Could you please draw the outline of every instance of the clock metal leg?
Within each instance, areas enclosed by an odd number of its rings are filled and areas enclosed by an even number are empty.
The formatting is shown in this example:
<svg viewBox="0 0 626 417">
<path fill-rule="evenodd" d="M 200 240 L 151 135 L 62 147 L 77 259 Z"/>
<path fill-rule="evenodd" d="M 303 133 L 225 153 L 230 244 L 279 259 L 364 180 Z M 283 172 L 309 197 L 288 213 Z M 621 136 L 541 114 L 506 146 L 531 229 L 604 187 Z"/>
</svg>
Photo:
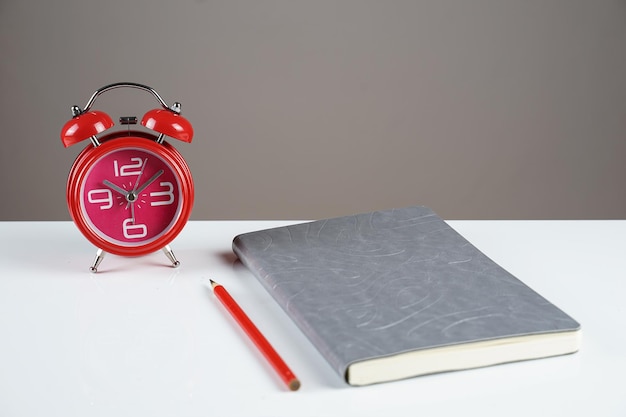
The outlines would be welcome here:
<svg viewBox="0 0 626 417">
<path fill-rule="evenodd" d="M 90 268 L 90 272 L 94 273 L 97 272 L 97 268 L 102 261 L 106 253 L 102 249 L 98 249 L 97 252 L 96 256 L 92 265 Z"/>
<path fill-rule="evenodd" d="M 172 266 L 176 268 L 177 267 L 181 264 L 180 263 L 175 256 L 169 245 L 166 245 L 163 249 L 163 250 L 165 254 L 172 263 Z"/>
</svg>

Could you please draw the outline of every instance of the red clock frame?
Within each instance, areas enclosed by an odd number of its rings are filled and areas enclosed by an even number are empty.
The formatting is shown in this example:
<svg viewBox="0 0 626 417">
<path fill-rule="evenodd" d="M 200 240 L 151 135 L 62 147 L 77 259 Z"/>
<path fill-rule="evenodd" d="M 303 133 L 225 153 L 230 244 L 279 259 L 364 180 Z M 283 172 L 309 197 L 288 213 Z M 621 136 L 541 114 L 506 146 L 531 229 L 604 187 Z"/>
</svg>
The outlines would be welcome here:
<svg viewBox="0 0 626 417">
<path fill-rule="evenodd" d="M 125 256 L 142 256 L 156 251 L 166 246 L 181 232 L 190 216 L 193 205 L 194 195 L 194 185 L 190 169 L 178 151 L 167 142 L 159 143 L 155 142 L 153 136 L 142 132 L 132 132 L 130 137 L 127 132 L 117 132 L 106 136 L 100 139 L 101 145 L 96 147 L 88 146 L 78 155 L 69 174 L 67 184 L 67 201 L 69 210 L 73 220 L 81 232 L 91 243 L 105 251 L 113 254 Z M 90 223 L 81 207 L 81 188 L 90 169 L 96 161 L 112 152 L 128 148 L 137 148 L 151 152 L 162 158 L 173 170 L 180 183 L 180 210 L 174 225 L 161 236 L 150 242 L 139 246 L 120 245 L 104 239 L 91 228 Z"/>
</svg>

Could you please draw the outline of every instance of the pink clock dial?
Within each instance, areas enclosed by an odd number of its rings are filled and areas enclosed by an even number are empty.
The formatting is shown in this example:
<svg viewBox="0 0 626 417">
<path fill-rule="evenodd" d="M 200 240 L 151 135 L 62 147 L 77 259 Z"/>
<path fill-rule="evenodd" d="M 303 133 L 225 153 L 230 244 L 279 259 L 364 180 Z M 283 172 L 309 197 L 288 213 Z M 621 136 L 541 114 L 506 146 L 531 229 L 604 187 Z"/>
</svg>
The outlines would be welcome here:
<svg viewBox="0 0 626 417">
<path fill-rule="evenodd" d="M 126 147 L 106 153 L 95 161 L 87 172 L 80 188 L 80 209 L 87 224 L 100 238 L 117 245 L 128 247 L 144 245 L 156 240 L 172 227 L 180 215 L 181 209 L 181 185 L 174 170 L 161 156 L 146 149 L 130 147 Z"/>
</svg>

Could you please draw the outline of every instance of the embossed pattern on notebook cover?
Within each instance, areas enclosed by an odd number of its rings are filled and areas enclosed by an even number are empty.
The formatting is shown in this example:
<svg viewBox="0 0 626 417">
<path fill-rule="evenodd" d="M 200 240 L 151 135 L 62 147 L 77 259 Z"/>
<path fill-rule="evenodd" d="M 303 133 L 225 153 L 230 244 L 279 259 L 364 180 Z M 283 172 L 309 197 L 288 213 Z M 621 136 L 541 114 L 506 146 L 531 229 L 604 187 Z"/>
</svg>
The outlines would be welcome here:
<svg viewBox="0 0 626 417">
<path fill-rule="evenodd" d="M 233 242 L 233 249 L 242 261 L 257 277 L 340 375 L 344 375 L 347 367 L 352 362 L 409 351 L 507 337 L 575 330 L 579 327 L 578 323 L 494 262 L 470 243 L 427 207 L 410 207 L 317 221 L 238 235 Z"/>
</svg>

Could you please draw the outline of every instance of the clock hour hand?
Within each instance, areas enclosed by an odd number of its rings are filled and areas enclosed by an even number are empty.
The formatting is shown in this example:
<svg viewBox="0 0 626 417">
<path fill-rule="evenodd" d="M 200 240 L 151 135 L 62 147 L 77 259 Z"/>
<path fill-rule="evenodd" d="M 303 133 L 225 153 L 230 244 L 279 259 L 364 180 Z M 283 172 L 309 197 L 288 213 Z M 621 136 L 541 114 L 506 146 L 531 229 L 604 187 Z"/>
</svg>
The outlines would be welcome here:
<svg viewBox="0 0 626 417">
<path fill-rule="evenodd" d="M 139 194 L 145 189 L 158 178 L 158 177 L 164 173 L 164 172 L 163 168 L 157 172 L 145 183 L 138 188 L 134 193 L 137 195 Z"/>
<path fill-rule="evenodd" d="M 114 184 L 108 180 L 104 180 L 103 183 L 106 186 L 112 189 L 113 190 L 118 192 L 126 197 L 127 195 L 128 197 L 129 192 L 118 186 Z"/>
</svg>

